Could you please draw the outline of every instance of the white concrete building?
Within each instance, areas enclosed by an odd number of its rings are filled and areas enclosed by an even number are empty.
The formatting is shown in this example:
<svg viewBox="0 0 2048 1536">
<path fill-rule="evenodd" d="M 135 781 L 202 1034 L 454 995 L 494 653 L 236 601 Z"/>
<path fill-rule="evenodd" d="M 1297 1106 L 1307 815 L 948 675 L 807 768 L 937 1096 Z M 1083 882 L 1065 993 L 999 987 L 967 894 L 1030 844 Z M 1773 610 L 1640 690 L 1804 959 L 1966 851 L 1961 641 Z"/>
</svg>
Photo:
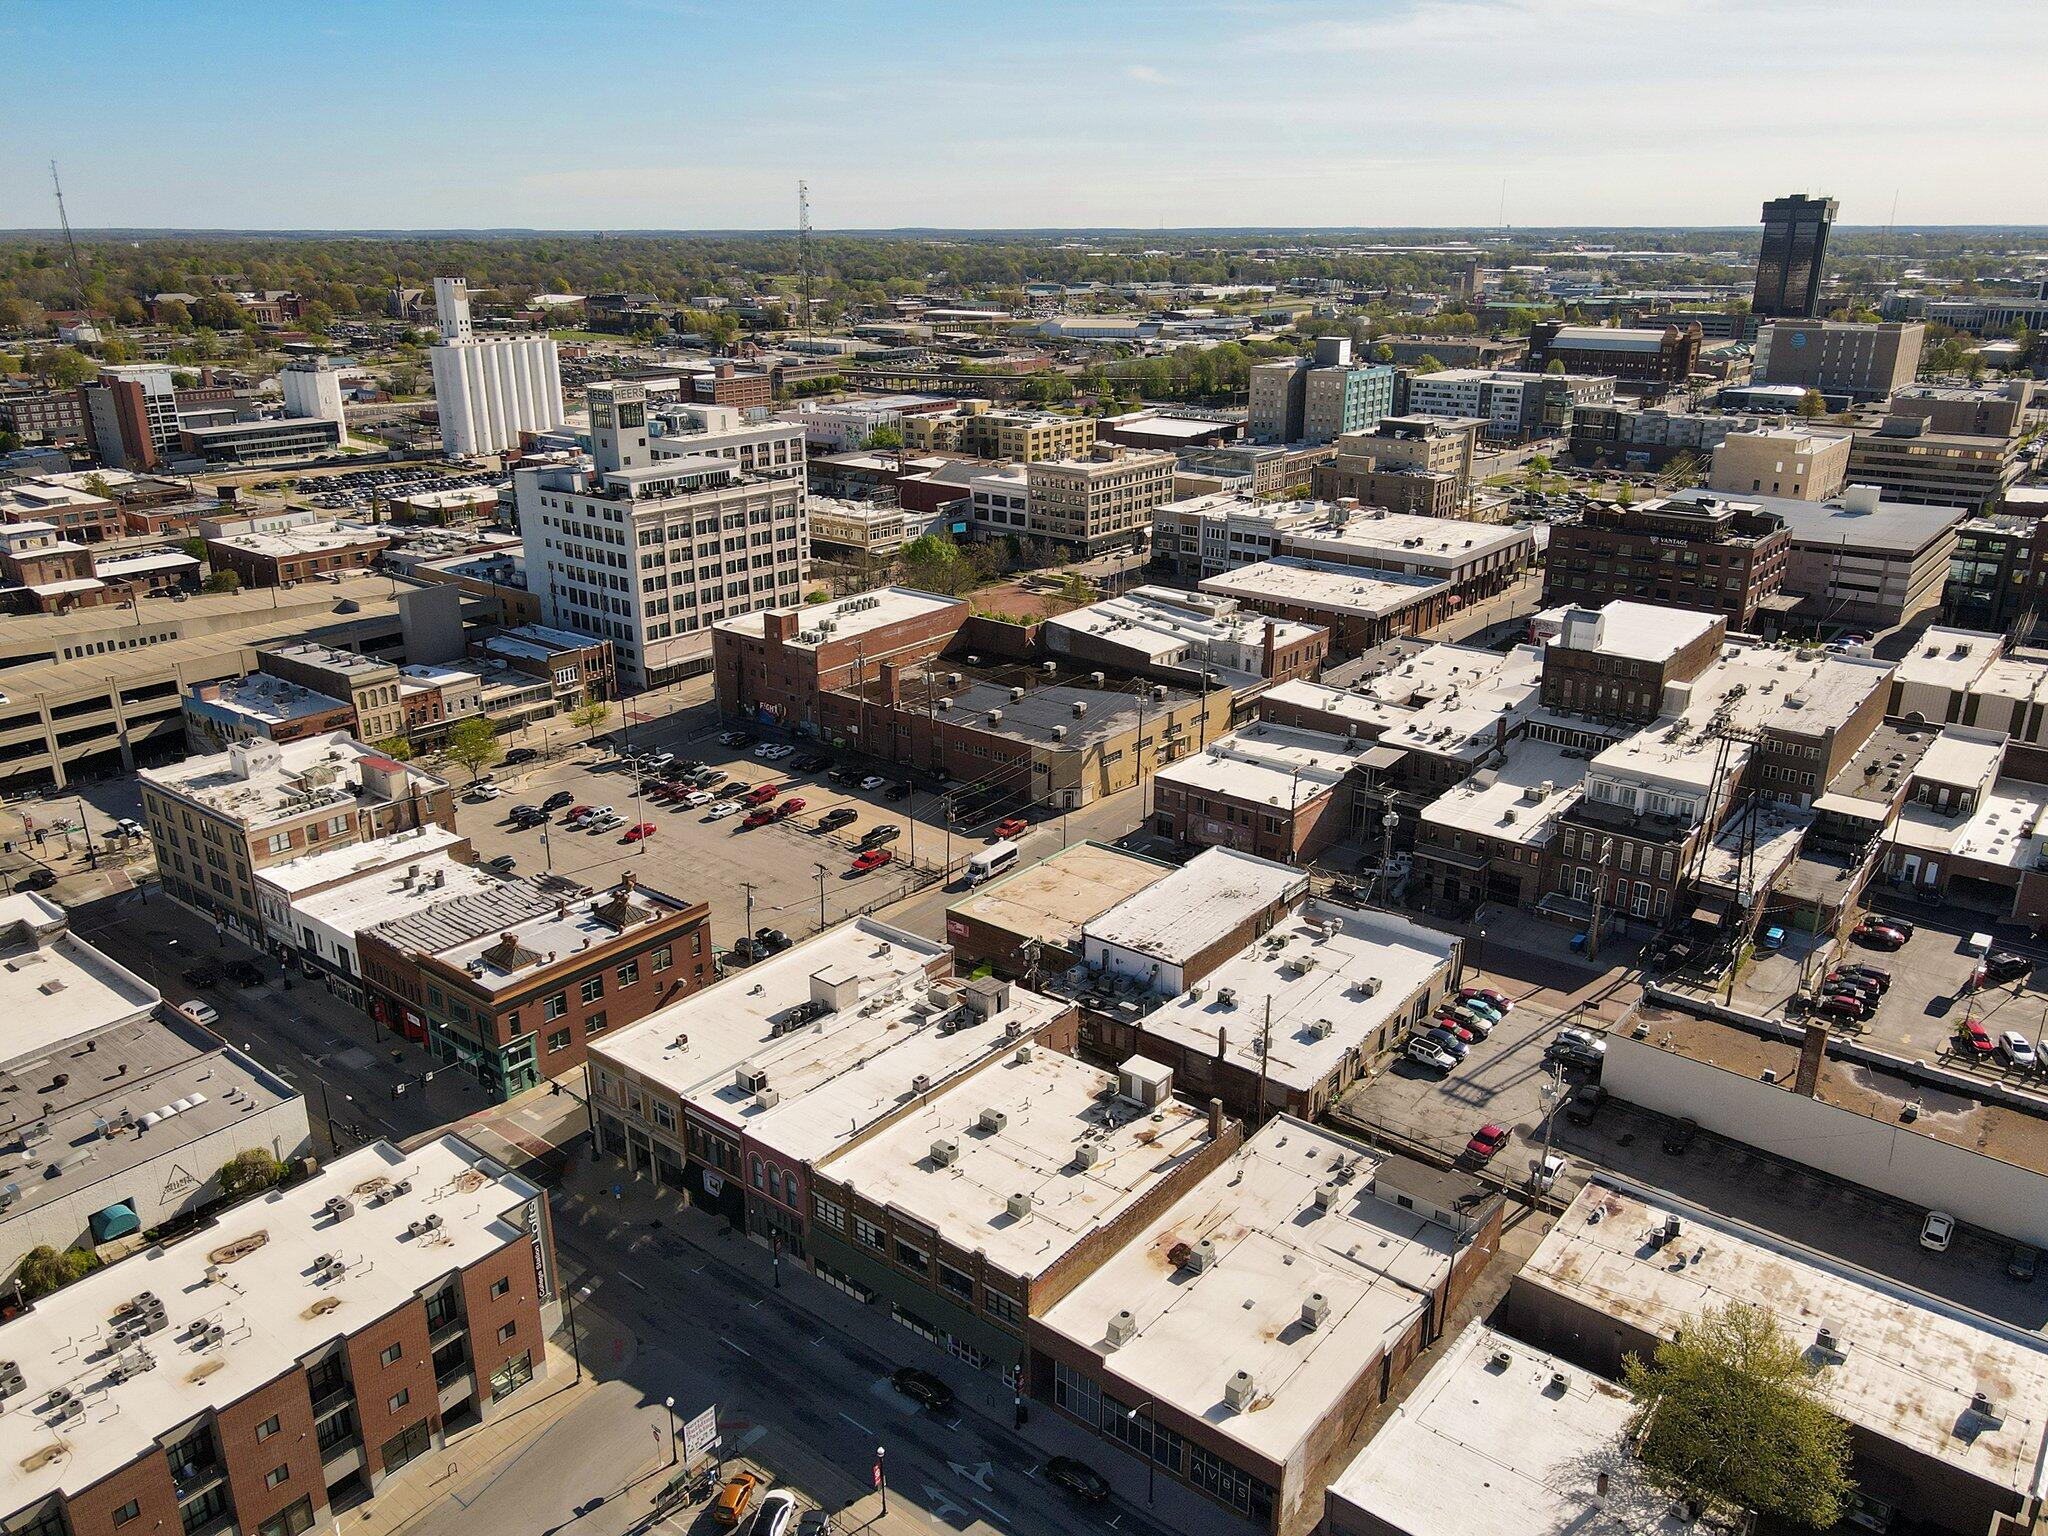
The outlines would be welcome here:
<svg viewBox="0 0 2048 1536">
<path fill-rule="evenodd" d="M 518 470 L 514 478 L 529 588 L 541 602 L 543 623 L 569 632 L 611 638 L 621 687 L 629 691 L 709 669 L 712 629 L 722 619 L 770 608 L 799 606 L 808 565 L 809 530 L 801 443 L 793 428 L 774 425 L 708 433 L 691 449 L 691 436 L 650 434 L 648 382 L 611 381 L 591 385 L 587 392 L 594 459 Z"/>
<path fill-rule="evenodd" d="M 442 339 L 429 351 L 435 394 L 445 452 L 457 457 L 498 453 L 517 445 L 521 431 L 542 431 L 562 425 L 565 415 L 557 345 L 544 334 L 479 338 L 474 334 L 470 319 L 466 281 L 459 277 L 436 277 L 435 290 Z"/>
<path fill-rule="evenodd" d="M 339 424 L 346 439 L 346 420 L 340 382 L 340 371 L 330 366 L 324 358 L 302 359 L 287 364 L 279 374 L 286 414 L 291 417 L 314 418 L 329 420 Z"/>
</svg>

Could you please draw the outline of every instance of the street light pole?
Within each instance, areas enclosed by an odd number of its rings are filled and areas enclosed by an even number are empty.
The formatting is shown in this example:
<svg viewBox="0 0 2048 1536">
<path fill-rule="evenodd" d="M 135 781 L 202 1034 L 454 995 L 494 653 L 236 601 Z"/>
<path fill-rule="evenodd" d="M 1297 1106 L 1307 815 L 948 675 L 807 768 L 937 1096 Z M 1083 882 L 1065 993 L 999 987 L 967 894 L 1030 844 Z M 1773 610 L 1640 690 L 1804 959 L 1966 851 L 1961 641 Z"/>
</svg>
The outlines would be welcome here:
<svg viewBox="0 0 2048 1536">
<path fill-rule="evenodd" d="M 678 1450 L 676 1432 L 675 1399 L 672 1395 L 664 1398 L 669 1422 L 669 1440 L 671 1453 L 669 1465 L 673 1468 L 678 1462 Z"/>
<path fill-rule="evenodd" d="M 885 1517 L 888 1511 L 887 1496 L 887 1484 L 885 1458 L 885 1447 L 878 1445 L 876 1450 L 875 1477 L 876 1484 L 881 1496 L 881 1515 Z"/>
<path fill-rule="evenodd" d="M 1150 1443 L 1151 1438 L 1148 1434 L 1146 1449 L 1144 1453 L 1148 1475 L 1147 1498 L 1148 1508 L 1154 1505 L 1156 1460 Z M 1139 1414 L 1153 1406 L 1156 1400 L 1148 1399 L 1143 1403 L 1127 1411 L 1126 1418 L 1133 1427 L 1133 1434 Z"/>
<path fill-rule="evenodd" d="M 826 925 L 826 882 L 829 869 L 821 862 L 814 862 L 819 888 L 819 911 L 818 926 L 821 931 Z"/>
</svg>

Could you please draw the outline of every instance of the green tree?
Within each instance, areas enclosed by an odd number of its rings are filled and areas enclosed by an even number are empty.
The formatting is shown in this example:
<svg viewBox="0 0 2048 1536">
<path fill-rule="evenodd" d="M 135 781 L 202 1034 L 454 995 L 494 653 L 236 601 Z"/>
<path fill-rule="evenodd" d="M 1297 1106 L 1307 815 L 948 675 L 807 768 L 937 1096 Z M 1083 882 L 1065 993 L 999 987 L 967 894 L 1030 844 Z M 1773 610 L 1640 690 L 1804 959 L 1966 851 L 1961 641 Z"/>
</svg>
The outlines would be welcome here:
<svg viewBox="0 0 2048 1536">
<path fill-rule="evenodd" d="M 1444 370 L 1445 365 L 1434 354 L 1426 353 L 1418 358 L 1413 370 L 1417 375 L 1430 374 Z"/>
<path fill-rule="evenodd" d="M 1802 419 L 1811 420 L 1817 419 L 1828 413 L 1825 399 L 1817 389 L 1808 389 L 1803 394 L 1796 408 L 1797 415 Z"/>
<path fill-rule="evenodd" d="M 1548 456 L 1540 453 L 1529 456 L 1526 467 L 1538 474 L 1548 474 L 1554 469 L 1554 461 Z"/>
<path fill-rule="evenodd" d="M 239 1152 L 218 1170 L 216 1178 L 223 1196 L 231 1200 L 241 1200 L 275 1186 L 283 1181 L 288 1171 L 285 1165 L 266 1149 L 258 1147 Z"/>
<path fill-rule="evenodd" d="M 605 700 L 593 699 L 576 706 L 571 713 L 571 721 L 586 732 L 586 736 L 592 735 L 608 719 L 609 707 Z"/>
<path fill-rule="evenodd" d="M 182 300 L 167 299 L 157 305 L 157 319 L 161 325 L 182 332 L 189 332 L 194 329 L 195 323 L 191 310 Z"/>
<path fill-rule="evenodd" d="M 1381 342 L 1373 348 L 1372 359 L 1375 363 L 1390 364 L 1395 361 L 1395 353 L 1393 348 L 1389 343 Z"/>
<path fill-rule="evenodd" d="M 216 571 L 207 577 L 201 590 L 208 593 L 233 593 L 239 591 L 243 584 L 239 575 L 232 571 Z"/>
<path fill-rule="evenodd" d="M 148 317 L 141 303 L 132 296 L 123 296 L 114 305 L 114 319 L 119 324 L 127 326 L 137 326 L 146 323 Z"/>
<path fill-rule="evenodd" d="M 395 736 L 373 743 L 376 750 L 385 756 L 402 763 L 412 761 L 416 755 L 416 750 L 408 737 Z"/>
<path fill-rule="evenodd" d="M 897 426 L 885 423 L 876 426 L 866 436 L 863 446 L 871 450 L 888 450 L 902 448 L 904 440 L 902 432 Z"/>
<path fill-rule="evenodd" d="M 459 722 L 450 733 L 445 749 L 446 755 L 470 771 L 473 783 L 484 768 L 497 761 L 503 754 L 493 725 L 488 719 L 472 718 Z"/>
<path fill-rule="evenodd" d="M 1544 371 L 1547 376 L 1564 376 L 1567 371 L 1562 359 L 1553 359 L 1548 362 Z"/>
<path fill-rule="evenodd" d="M 88 1251 L 73 1248 L 60 1251 L 46 1244 L 37 1246 L 24 1256 L 17 1272 L 17 1280 L 24 1299 L 32 1301 L 49 1294 L 83 1277 L 98 1265 L 97 1259 Z"/>
<path fill-rule="evenodd" d="M 190 308 L 192 317 L 198 325 L 217 331 L 239 330 L 245 322 L 245 314 L 235 302 L 223 295 L 210 293 L 200 296 Z"/>
<path fill-rule="evenodd" d="M 80 483 L 83 488 L 99 499 L 111 499 L 113 493 L 111 484 L 103 474 L 95 472 L 86 476 Z"/>
<path fill-rule="evenodd" d="M 71 347 L 62 347 L 36 354 L 29 361 L 29 370 L 43 377 L 51 386 L 59 388 L 72 388 L 82 384 L 96 376 L 97 366 L 86 355 Z"/>
<path fill-rule="evenodd" d="M 1840 1519 L 1854 1486 L 1847 1475 L 1850 1449 L 1847 1425 L 1827 1410 L 1813 1390 L 1805 1358 L 1765 1309 L 1733 1302 L 1695 1317 L 1678 1338 L 1658 1343 L 1650 1361 L 1631 1355 L 1624 1363 L 1624 1382 L 1640 1403 L 1632 1427 L 1646 1472 L 1667 1492 L 1705 1502 L 1727 1502 L 1758 1513 L 1817 1528 L 1830 1528 Z"/>
<path fill-rule="evenodd" d="M 1616 504 L 1625 507 L 1632 505 L 1634 498 L 1634 489 L 1632 484 L 1624 482 L 1617 489 L 1615 496 Z"/>
<path fill-rule="evenodd" d="M 10 295 L 0 295 L 0 330 L 21 330 L 29 327 L 32 317 L 31 306 L 23 299 Z"/>
<path fill-rule="evenodd" d="M 195 535 L 184 540 L 180 546 L 184 553 L 196 560 L 204 562 L 207 556 L 207 546 L 206 541 L 203 537 Z"/>
</svg>

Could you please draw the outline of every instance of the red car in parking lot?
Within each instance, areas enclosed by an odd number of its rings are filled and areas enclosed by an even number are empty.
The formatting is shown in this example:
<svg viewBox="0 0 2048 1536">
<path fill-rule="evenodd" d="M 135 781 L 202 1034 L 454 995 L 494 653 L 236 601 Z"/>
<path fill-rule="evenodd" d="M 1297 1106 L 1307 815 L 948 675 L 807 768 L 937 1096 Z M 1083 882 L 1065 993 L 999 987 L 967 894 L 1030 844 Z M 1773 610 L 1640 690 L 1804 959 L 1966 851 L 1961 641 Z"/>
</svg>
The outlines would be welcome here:
<svg viewBox="0 0 2048 1536">
<path fill-rule="evenodd" d="M 781 791 L 781 786 L 771 783 L 763 783 L 750 790 L 744 797 L 747 804 L 759 806 L 774 800 Z"/>
<path fill-rule="evenodd" d="M 791 797 L 778 803 L 773 809 L 773 816 L 778 819 L 787 817 L 803 810 L 807 802 L 801 797 Z"/>
<path fill-rule="evenodd" d="M 1989 1056 L 1995 1050 L 1995 1042 L 1981 1023 L 1974 1019 L 1967 1019 L 1957 1030 L 1957 1042 L 1960 1047 L 1978 1056 Z"/>
<path fill-rule="evenodd" d="M 644 822 L 627 828 L 622 840 L 626 842 L 638 842 L 653 836 L 656 830 L 656 825 L 651 822 Z"/>
<path fill-rule="evenodd" d="M 1479 1162 L 1488 1161 L 1507 1144 L 1511 1133 L 1505 1128 L 1495 1123 L 1486 1123 L 1469 1140 L 1465 1149 L 1468 1156 Z"/>
<path fill-rule="evenodd" d="M 998 822 L 993 830 L 996 838 L 1000 840 L 1007 840 L 1023 834 L 1027 829 L 1027 822 L 1022 816 L 1012 816 Z"/>
<path fill-rule="evenodd" d="M 866 849 L 853 860 L 852 869 L 854 873 L 863 874 L 882 867 L 893 860 L 893 854 L 890 849 L 877 847 Z"/>
<path fill-rule="evenodd" d="M 761 806 L 747 813 L 741 823 L 742 829 L 752 829 L 771 824 L 777 817 L 777 812 L 766 806 Z"/>
</svg>

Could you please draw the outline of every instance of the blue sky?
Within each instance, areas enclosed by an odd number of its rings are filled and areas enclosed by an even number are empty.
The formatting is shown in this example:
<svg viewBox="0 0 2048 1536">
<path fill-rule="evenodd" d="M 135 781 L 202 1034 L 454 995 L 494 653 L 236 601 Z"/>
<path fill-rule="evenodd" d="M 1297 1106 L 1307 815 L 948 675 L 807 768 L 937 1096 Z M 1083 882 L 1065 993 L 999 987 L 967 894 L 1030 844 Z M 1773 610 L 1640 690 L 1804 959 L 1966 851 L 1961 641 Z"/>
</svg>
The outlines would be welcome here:
<svg viewBox="0 0 2048 1536">
<path fill-rule="evenodd" d="M 1751 224 L 1764 197 L 1798 189 L 1837 195 L 1847 223 L 1902 223 L 2048 223 L 2037 149 L 2048 118 L 2025 62 L 2038 52 L 2038 0 L 1318 0 L 793 0 L 549 0 L 265 0 L 0 0 L 0 228 L 53 224 L 47 161 L 58 159 L 79 226 L 258 228 L 789 228 L 803 176 L 818 227 L 1467 225 L 1514 224 Z"/>
</svg>

